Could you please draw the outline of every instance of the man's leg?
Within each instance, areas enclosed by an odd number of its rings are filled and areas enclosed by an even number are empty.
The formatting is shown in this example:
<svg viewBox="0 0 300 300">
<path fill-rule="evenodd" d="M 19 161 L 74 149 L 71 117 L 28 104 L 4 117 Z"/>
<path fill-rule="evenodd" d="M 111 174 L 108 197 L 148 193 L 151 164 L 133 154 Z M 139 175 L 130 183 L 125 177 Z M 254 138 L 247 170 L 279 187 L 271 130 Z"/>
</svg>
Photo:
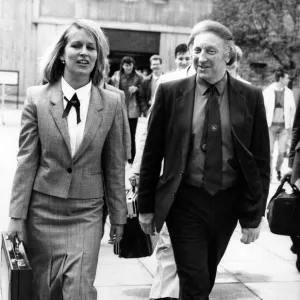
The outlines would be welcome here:
<svg viewBox="0 0 300 300">
<path fill-rule="evenodd" d="M 208 300 L 210 292 L 214 284 L 218 264 L 224 253 L 233 231 L 237 222 L 237 216 L 235 204 L 237 192 L 222 192 L 212 197 L 202 189 L 184 184 L 182 184 L 178 192 L 177 196 L 168 216 L 167 223 L 173 247 L 180 283 L 180 299 L 185 300 Z"/>
<path fill-rule="evenodd" d="M 208 257 L 210 280 L 210 291 L 212 290 L 214 285 L 218 266 L 226 250 L 231 237 L 237 225 L 238 218 L 237 209 L 237 204 L 239 193 L 238 189 L 230 189 L 230 190 L 219 192 L 214 199 L 214 214 L 212 217 L 212 226 L 208 249 Z"/>
<path fill-rule="evenodd" d="M 294 235 L 293 236 L 292 234 L 291 239 L 293 243 L 293 244 L 291 248 L 292 252 L 297 255 L 296 266 L 297 269 L 300 273 L 300 236 Z"/>
<path fill-rule="evenodd" d="M 272 178 L 273 162 L 273 156 L 274 146 L 276 138 L 276 136 L 277 132 L 276 134 L 277 129 L 276 126 L 272 126 L 270 127 L 269 128 L 269 132 L 270 148 L 270 158 L 271 174 L 271 180 Z"/>
<path fill-rule="evenodd" d="M 150 293 L 150 299 L 155 299 L 166 298 L 168 297 L 178 299 L 179 297 L 179 280 L 177 274 L 177 270 L 174 258 L 173 250 L 168 230 L 165 223 L 162 229 L 159 234 L 159 240 L 156 249 L 157 267 L 155 275 L 153 281 Z"/>
<path fill-rule="evenodd" d="M 185 184 L 181 184 L 174 202 L 167 217 L 167 223 L 173 247 L 174 255 L 177 267 L 180 285 L 180 300 L 209 300 L 210 284 L 208 265 L 208 249 L 209 227 L 209 212 L 210 208 L 208 199 L 198 193 L 199 189 Z"/>
<path fill-rule="evenodd" d="M 281 172 L 281 167 L 284 159 L 284 155 L 287 149 L 287 143 L 289 135 L 288 129 L 282 128 L 278 130 L 278 156 L 276 166 L 276 170 L 277 172 Z"/>
</svg>

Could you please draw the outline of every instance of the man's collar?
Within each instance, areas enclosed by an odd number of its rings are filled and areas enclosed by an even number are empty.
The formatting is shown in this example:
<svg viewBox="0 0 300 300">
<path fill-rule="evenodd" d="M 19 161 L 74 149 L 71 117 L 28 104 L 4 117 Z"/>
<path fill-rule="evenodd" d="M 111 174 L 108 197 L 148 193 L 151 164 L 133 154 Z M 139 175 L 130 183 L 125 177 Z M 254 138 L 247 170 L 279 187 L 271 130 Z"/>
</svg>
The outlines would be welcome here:
<svg viewBox="0 0 300 300">
<path fill-rule="evenodd" d="M 226 86 L 228 77 L 226 72 L 222 79 L 214 84 L 217 90 L 219 95 L 220 95 L 223 93 Z M 204 80 L 200 78 L 201 79 L 196 81 L 198 86 L 200 90 L 201 95 L 204 95 L 209 87 L 211 86 L 211 84 Z"/>
</svg>

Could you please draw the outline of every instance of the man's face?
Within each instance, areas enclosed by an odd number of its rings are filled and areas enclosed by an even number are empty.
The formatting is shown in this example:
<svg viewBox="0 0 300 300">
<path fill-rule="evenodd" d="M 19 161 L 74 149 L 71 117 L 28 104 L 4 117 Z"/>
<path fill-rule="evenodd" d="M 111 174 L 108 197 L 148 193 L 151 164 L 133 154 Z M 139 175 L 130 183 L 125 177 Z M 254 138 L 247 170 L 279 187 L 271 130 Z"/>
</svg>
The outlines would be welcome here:
<svg viewBox="0 0 300 300">
<path fill-rule="evenodd" d="M 187 52 L 181 53 L 177 53 L 175 61 L 176 67 L 177 70 L 181 70 L 184 69 L 189 66 L 191 58 L 190 52 L 188 50 Z"/>
<path fill-rule="evenodd" d="M 156 75 L 160 75 L 162 72 L 162 63 L 161 65 L 160 60 L 152 60 L 151 63 L 150 68 L 153 72 Z"/>
<path fill-rule="evenodd" d="M 226 71 L 226 64 L 229 60 L 228 54 L 226 50 L 226 46 L 224 40 L 218 36 L 213 33 L 209 32 L 204 32 L 199 34 L 195 37 L 193 46 L 192 47 L 192 54 L 194 67 L 197 72 L 197 77 L 203 79 L 209 83 L 213 84 L 221 80 L 224 75 Z"/>
<path fill-rule="evenodd" d="M 127 75 L 131 74 L 131 73 L 133 69 L 133 65 L 134 67 L 133 63 L 127 64 L 129 63 L 124 63 L 123 65 L 124 73 Z"/>
</svg>

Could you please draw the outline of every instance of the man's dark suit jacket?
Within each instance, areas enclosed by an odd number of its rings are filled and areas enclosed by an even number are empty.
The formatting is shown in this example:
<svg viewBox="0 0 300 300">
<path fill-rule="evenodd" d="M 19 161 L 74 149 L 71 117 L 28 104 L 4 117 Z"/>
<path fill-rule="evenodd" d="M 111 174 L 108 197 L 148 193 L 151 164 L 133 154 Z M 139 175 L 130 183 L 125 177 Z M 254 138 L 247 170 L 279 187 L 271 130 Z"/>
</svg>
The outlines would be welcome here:
<svg viewBox="0 0 300 300">
<path fill-rule="evenodd" d="M 196 75 L 191 77 L 161 84 L 158 88 L 154 105 L 149 121 L 148 133 L 142 160 L 139 185 L 138 204 L 140 213 L 155 213 L 156 230 L 160 231 L 175 197 L 185 171 L 191 140 Z M 265 212 L 270 180 L 270 155 L 269 136 L 263 99 L 261 90 L 232 78 L 228 73 L 228 94 L 232 136 L 237 159 L 241 170 L 240 182 L 237 186 L 241 191 L 238 210 L 240 223 L 243 228 L 256 228 Z M 164 160 L 162 177 L 160 175 L 162 160 Z"/>
<path fill-rule="evenodd" d="M 147 104 L 149 109 L 149 106 L 150 108 L 149 102 L 151 99 L 151 83 L 153 75 L 154 74 L 150 74 L 143 80 L 139 89 L 139 92 L 140 98 L 142 102 Z"/>
<path fill-rule="evenodd" d="M 300 105 L 298 104 L 295 115 L 294 120 L 292 131 L 291 145 L 289 155 L 289 167 L 293 169 L 291 179 L 291 183 L 295 183 L 298 178 L 300 178 L 300 126 Z"/>
</svg>

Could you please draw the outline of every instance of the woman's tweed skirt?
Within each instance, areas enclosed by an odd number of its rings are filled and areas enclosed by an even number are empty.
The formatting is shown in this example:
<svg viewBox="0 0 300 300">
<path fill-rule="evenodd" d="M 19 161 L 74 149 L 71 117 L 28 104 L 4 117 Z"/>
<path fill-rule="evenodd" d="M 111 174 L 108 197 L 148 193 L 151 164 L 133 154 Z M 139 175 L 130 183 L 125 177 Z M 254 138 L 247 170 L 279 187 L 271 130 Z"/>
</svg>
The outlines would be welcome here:
<svg viewBox="0 0 300 300">
<path fill-rule="evenodd" d="M 33 191 L 27 219 L 25 222 L 26 228 L 26 246 L 29 258 L 33 271 L 33 300 L 97 300 L 97 292 L 93 284 L 95 279 L 102 232 L 102 220 L 103 198 L 91 199 L 62 199 Z"/>
</svg>

